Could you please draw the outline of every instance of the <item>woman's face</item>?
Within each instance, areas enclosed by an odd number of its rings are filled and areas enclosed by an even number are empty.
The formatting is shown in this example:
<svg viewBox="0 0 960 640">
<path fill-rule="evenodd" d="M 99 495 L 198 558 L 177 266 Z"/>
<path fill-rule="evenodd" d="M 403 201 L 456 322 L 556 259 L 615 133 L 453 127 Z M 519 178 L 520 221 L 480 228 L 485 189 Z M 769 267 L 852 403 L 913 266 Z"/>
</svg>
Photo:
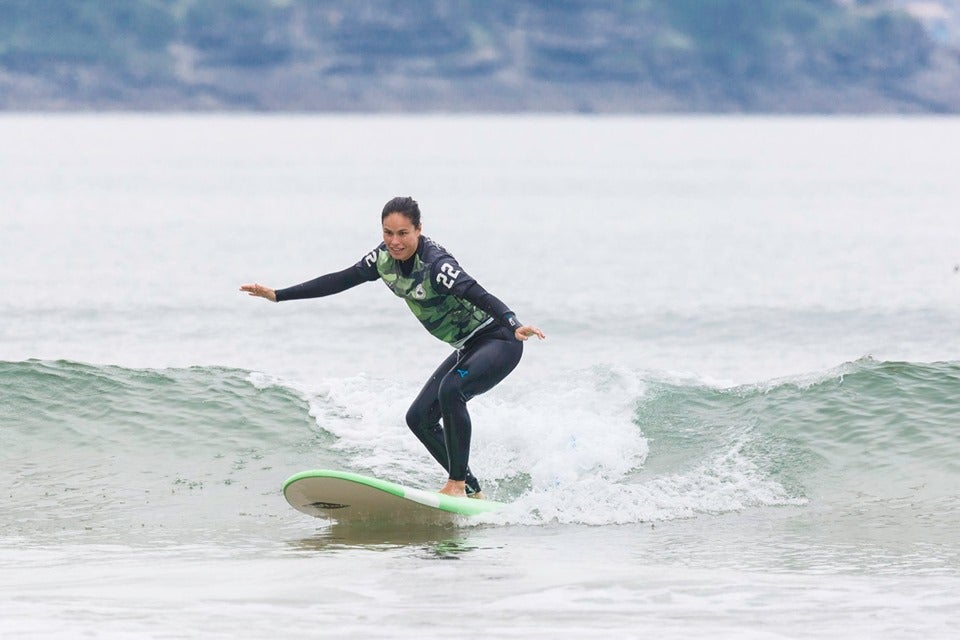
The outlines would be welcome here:
<svg viewBox="0 0 960 640">
<path fill-rule="evenodd" d="M 415 227 L 410 219 L 398 212 L 392 212 L 383 219 L 383 239 L 390 254 L 394 259 L 402 261 L 406 260 L 413 256 L 418 246 L 420 235 L 420 229 Z"/>
</svg>

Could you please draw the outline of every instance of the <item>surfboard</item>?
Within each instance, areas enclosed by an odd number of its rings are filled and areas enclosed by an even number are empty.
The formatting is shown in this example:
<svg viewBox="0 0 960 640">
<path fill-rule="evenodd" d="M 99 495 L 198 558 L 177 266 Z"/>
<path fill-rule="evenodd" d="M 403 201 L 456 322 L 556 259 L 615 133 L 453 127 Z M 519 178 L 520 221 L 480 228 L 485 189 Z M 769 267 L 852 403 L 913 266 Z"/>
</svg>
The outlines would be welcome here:
<svg viewBox="0 0 960 640">
<path fill-rule="evenodd" d="M 389 481 L 350 472 L 330 470 L 309 470 L 295 474 L 286 480 L 283 487 L 284 498 L 296 509 L 311 516 L 341 520 L 354 519 L 429 522 L 450 522 L 460 518 L 501 510 L 506 505 L 500 502 L 448 496 L 439 493 L 408 487 Z"/>
</svg>

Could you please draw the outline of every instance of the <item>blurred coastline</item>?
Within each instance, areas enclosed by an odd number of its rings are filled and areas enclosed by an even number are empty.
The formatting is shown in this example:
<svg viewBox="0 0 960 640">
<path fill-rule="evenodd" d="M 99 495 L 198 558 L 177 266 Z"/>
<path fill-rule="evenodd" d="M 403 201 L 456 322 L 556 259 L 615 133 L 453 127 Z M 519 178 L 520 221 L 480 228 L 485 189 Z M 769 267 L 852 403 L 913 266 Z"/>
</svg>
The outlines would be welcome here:
<svg viewBox="0 0 960 640">
<path fill-rule="evenodd" d="M 383 0 L 311 2 L 307 0 L 138 0 L 106 1 L 0 0 L 0 111 L 74 111 L 435 112 L 724 113 L 793 114 L 960 113 L 960 0 L 723 0 L 653 0 L 594 3 L 581 0 L 545 3 L 528 0 L 428 0 L 412 3 Z"/>
</svg>

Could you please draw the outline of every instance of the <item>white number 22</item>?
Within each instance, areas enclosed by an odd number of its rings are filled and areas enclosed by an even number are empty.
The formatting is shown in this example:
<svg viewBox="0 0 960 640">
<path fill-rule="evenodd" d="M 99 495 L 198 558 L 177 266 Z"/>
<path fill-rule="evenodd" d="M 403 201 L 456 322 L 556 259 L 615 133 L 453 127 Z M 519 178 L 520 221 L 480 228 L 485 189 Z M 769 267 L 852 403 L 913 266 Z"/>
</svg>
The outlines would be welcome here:
<svg viewBox="0 0 960 640">
<path fill-rule="evenodd" d="M 441 267 L 440 271 L 437 275 L 436 279 L 438 283 L 444 286 L 448 289 L 452 288 L 457 278 L 460 274 L 461 270 L 454 269 L 452 263 L 444 263 Z"/>
</svg>

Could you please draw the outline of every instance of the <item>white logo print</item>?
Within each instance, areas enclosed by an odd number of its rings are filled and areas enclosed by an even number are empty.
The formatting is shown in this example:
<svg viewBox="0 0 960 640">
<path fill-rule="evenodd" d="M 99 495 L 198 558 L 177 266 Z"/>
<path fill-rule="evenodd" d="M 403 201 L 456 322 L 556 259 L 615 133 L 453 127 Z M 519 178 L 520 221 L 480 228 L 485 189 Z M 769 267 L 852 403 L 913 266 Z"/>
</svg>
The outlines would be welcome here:
<svg viewBox="0 0 960 640">
<path fill-rule="evenodd" d="M 425 299 L 426 293 L 423 287 L 422 283 L 417 285 L 416 289 L 413 292 L 411 296 L 412 298 L 420 300 Z"/>
</svg>

